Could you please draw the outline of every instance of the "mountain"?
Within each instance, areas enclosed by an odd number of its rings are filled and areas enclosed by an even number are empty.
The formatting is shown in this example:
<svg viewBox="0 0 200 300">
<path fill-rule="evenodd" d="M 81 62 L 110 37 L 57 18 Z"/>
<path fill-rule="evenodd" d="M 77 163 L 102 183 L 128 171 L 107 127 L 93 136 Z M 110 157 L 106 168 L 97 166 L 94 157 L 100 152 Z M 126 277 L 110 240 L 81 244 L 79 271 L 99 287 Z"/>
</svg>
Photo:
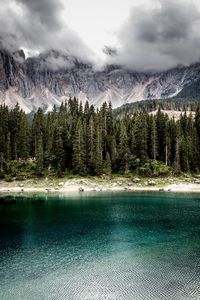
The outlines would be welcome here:
<svg viewBox="0 0 200 300">
<path fill-rule="evenodd" d="M 114 108 L 118 107 L 125 104 L 148 99 L 169 98 L 180 94 L 181 93 L 189 95 L 184 91 L 194 85 L 198 85 L 200 81 L 200 64 L 196 64 L 186 67 L 181 66 L 168 71 L 151 74 L 130 71 L 119 66 L 108 65 L 102 70 L 96 70 L 89 62 L 83 62 L 72 56 L 52 50 L 34 57 L 30 57 L 26 59 L 23 50 L 17 51 L 12 54 L 2 48 L 0 51 L 0 104 L 5 104 L 11 107 L 18 103 L 28 113 L 35 110 L 39 107 L 43 108 L 47 111 L 52 109 L 54 105 L 59 106 L 61 102 L 71 96 L 77 96 L 83 103 L 87 100 L 96 107 L 100 106 L 105 101 L 111 101 Z"/>
</svg>

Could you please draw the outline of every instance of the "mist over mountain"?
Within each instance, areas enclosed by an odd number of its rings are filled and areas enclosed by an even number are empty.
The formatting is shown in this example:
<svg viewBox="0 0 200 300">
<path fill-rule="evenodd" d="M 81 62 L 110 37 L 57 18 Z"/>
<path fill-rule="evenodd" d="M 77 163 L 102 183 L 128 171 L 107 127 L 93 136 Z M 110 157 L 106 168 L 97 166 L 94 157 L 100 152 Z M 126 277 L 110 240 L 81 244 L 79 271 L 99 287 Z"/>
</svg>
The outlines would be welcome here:
<svg viewBox="0 0 200 300">
<path fill-rule="evenodd" d="M 0 103 L 13 107 L 17 102 L 27 113 L 37 110 L 38 107 L 42 107 L 47 111 L 52 109 L 54 105 L 59 106 L 61 102 L 71 97 L 75 96 L 84 103 L 87 100 L 97 108 L 105 101 L 111 101 L 114 108 L 118 107 L 124 104 L 147 99 L 154 99 L 172 97 L 179 94 L 186 87 L 198 82 L 200 78 L 200 64 L 194 64 L 188 67 L 178 67 L 164 72 L 150 73 L 130 71 L 120 66 L 114 65 L 108 65 L 99 71 L 90 63 L 85 63 L 73 56 L 52 50 L 34 57 L 30 57 L 26 59 L 23 50 L 16 51 L 12 54 L 6 50 L 0 49 Z"/>
<path fill-rule="evenodd" d="M 28 113 L 40 107 L 47 111 L 52 109 L 54 105 L 59 106 L 62 101 L 74 96 L 84 103 L 87 100 L 97 108 L 105 101 L 111 101 L 114 108 L 118 107 L 124 104 L 149 99 L 161 99 L 174 96 L 189 97 L 199 95 L 200 50 L 200 6 L 197 0 L 179 0 L 175 2 L 171 0 L 126 0 L 123 4 L 119 2 L 94 2 L 86 0 L 83 5 L 81 1 L 45 0 L 9 0 L 5 1 L 0 0 L 1 7 L 0 14 L 0 103 L 13 107 L 17 102 Z"/>
</svg>

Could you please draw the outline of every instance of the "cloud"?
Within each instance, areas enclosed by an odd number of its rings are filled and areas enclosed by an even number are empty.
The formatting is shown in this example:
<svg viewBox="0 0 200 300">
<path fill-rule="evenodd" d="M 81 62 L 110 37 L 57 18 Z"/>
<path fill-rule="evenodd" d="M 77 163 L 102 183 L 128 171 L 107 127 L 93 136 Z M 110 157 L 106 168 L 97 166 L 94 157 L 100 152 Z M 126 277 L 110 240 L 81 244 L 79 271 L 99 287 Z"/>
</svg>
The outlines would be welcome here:
<svg viewBox="0 0 200 300">
<path fill-rule="evenodd" d="M 10 51 L 14 51 L 21 47 L 29 50 L 34 53 L 37 52 L 44 52 L 53 49 L 65 51 L 69 54 L 76 56 L 83 60 L 87 60 L 93 57 L 93 53 L 84 43 L 78 35 L 65 25 L 62 14 L 64 8 L 61 1 L 57 0 L 0 0 L 0 4 L 1 8 L 0 13 L 0 43 Z"/>
<path fill-rule="evenodd" d="M 41 70 L 45 69 L 49 69 L 53 71 L 64 70 L 67 68 L 67 69 L 71 69 L 75 65 L 75 61 L 74 57 L 71 56 L 66 54 L 66 52 L 58 51 L 60 52 L 53 50 L 49 50 L 48 52 L 40 54 L 38 57 L 38 68 Z"/>
<path fill-rule="evenodd" d="M 103 51 L 105 55 L 104 63 L 111 63 L 124 66 L 132 70 L 141 71 L 155 71 L 166 70 L 174 67 L 178 65 L 188 65 L 196 62 L 200 60 L 200 13 L 195 4 L 198 0 L 147 0 L 148 5 L 141 4 L 141 0 L 134 0 L 138 5 L 133 7 L 128 19 L 115 35 L 117 42 L 104 47 Z M 102 67 L 102 61 L 96 58 L 92 50 L 88 48 L 79 35 L 68 27 L 64 18 L 68 9 L 64 0 L 0 0 L 0 45 L 13 52 L 22 47 L 32 54 L 46 52 L 52 49 L 61 51 L 62 55 L 50 56 L 46 59 L 45 66 L 50 67 L 55 70 L 68 63 L 71 67 L 72 61 L 67 61 L 63 57 L 72 55 L 86 62 L 91 61 L 97 69 Z M 94 29 L 94 35 L 97 34 Z"/>
<path fill-rule="evenodd" d="M 117 55 L 117 50 L 114 48 L 110 47 L 106 45 L 105 45 L 103 49 L 102 50 L 105 55 L 110 56 L 112 57 Z"/>
<path fill-rule="evenodd" d="M 114 58 L 111 58 L 110 62 L 123 65 L 134 70 L 143 71 L 154 71 L 165 70 L 177 66 L 178 64 L 187 65 L 199 61 L 200 57 L 200 14 L 195 4 L 188 0 L 183 1 L 163 0 L 154 1 L 154 6 L 150 8 L 134 8 L 132 11 L 128 20 L 117 34 L 118 41 L 117 54 Z"/>
<path fill-rule="evenodd" d="M 58 1 L 52 0 L 18 0 L 16 1 L 20 6 L 20 3 L 23 7 L 23 9 L 26 9 L 28 13 L 31 13 L 31 17 L 34 18 L 38 19 L 38 21 L 46 27 L 47 27 L 51 30 L 59 29 L 62 25 L 58 17 L 60 13 L 63 8 L 62 4 Z"/>
</svg>

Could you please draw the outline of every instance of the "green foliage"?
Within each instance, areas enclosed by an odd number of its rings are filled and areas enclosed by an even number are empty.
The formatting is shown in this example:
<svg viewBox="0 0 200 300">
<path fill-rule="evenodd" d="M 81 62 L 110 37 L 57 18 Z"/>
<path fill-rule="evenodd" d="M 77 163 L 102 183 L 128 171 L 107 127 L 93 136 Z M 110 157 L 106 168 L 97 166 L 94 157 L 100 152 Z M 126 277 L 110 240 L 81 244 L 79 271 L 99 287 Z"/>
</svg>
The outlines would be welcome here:
<svg viewBox="0 0 200 300">
<path fill-rule="evenodd" d="M 118 108 L 113 111 L 113 115 L 116 117 L 132 116 L 134 113 L 139 112 L 144 112 L 144 110 L 149 113 L 158 110 L 159 108 L 162 110 L 168 110 L 185 111 L 183 110 L 190 111 L 196 111 L 197 107 L 199 106 L 200 100 L 200 93 L 199 95 L 196 99 L 192 99 L 194 98 L 189 96 L 186 98 L 182 98 L 179 93 L 179 95 L 175 98 L 165 99 L 155 99 L 146 101 L 146 100 L 141 101 L 137 102 L 131 103 L 126 104 Z"/>
<path fill-rule="evenodd" d="M 23 181 L 27 179 L 27 177 L 21 174 L 20 174 L 16 176 L 15 180 L 18 181 Z"/>
<path fill-rule="evenodd" d="M 12 176 L 8 175 L 5 177 L 5 181 L 8 182 L 13 182 L 14 180 Z"/>
<path fill-rule="evenodd" d="M 150 176 L 152 177 L 167 176 L 171 174 L 171 168 L 162 163 L 163 162 L 156 161 L 152 160 L 154 161 L 149 161 L 138 168 L 138 175 L 145 177 L 149 177 Z"/>
<path fill-rule="evenodd" d="M 83 125 L 80 119 L 78 119 L 78 120 L 75 131 L 73 142 L 73 156 L 72 161 L 73 169 L 76 174 L 83 175 L 85 174 L 86 166 L 85 155 L 85 151 L 83 133 Z"/>
<path fill-rule="evenodd" d="M 200 111 L 198 107 L 195 118 L 183 112 L 179 121 L 172 120 L 159 109 L 156 115 L 148 114 L 149 110 L 157 108 L 159 101 L 145 102 L 142 109 L 137 103 L 139 109 L 134 111 L 130 114 L 121 114 L 120 118 L 113 115 L 111 104 L 104 103 L 101 108 L 96 110 L 86 102 L 85 107 L 74 98 L 62 104 L 59 110 L 57 108 L 45 115 L 40 108 L 31 119 L 17 106 L 9 111 L 6 106 L 0 106 L 0 177 L 5 175 L 15 177 L 20 180 L 34 176 L 62 176 L 66 174 L 72 175 L 96 175 L 116 173 L 127 174 L 135 173 L 144 176 L 163 176 L 168 175 L 172 172 L 200 172 Z M 173 101 L 165 100 L 162 105 L 166 108 L 175 106 Z"/>
<path fill-rule="evenodd" d="M 104 160 L 103 173 L 107 174 L 111 174 L 112 170 L 111 161 L 110 155 L 107 151 L 105 162 Z"/>
<path fill-rule="evenodd" d="M 150 164 L 152 172 L 152 175 L 156 177 L 157 176 L 167 176 L 171 174 L 172 172 L 172 168 L 161 162 L 153 160 Z"/>
<path fill-rule="evenodd" d="M 0 172 L 0 180 L 4 179 L 5 178 L 5 174 L 2 172 Z"/>
</svg>

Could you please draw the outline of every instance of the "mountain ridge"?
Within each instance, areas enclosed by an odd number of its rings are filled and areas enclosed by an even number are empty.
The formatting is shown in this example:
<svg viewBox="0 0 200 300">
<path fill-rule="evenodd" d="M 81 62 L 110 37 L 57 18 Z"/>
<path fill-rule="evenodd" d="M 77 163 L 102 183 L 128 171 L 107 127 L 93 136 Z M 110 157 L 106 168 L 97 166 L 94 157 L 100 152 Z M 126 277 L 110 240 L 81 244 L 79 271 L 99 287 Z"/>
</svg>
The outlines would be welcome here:
<svg viewBox="0 0 200 300">
<path fill-rule="evenodd" d="M 12 107 L 18 102 L 20 106 L 27 113 L 37 110 L 40 106 L 46 111 L 52 110 L 54 105 L 59 106 L 61 102 L 70 97 L 76 96 L 83 103 L 87 100 L 97 108 L 105 101 L 111 101 L 114 109 L 127 103 L 131 103 L 142 100 L 155 99 L 162 99 L 174 97 L 180 94 L 185 87 L 191 86 L 200 80 L 200 64 L 197 63 L 187 67 L 181 66 L 167 71 L 154 73 L 135 72 L 123 68 L 119 66 L 109 65 L 100 70 L 96 70 L 90 63 L 81 61 L 67 54 L 52 50 L 34 57 L 25 58 L 23 50 L 16 51 L 12 54 L 4 49 L 0 49 L 0 103 Z"/>
</svg>

